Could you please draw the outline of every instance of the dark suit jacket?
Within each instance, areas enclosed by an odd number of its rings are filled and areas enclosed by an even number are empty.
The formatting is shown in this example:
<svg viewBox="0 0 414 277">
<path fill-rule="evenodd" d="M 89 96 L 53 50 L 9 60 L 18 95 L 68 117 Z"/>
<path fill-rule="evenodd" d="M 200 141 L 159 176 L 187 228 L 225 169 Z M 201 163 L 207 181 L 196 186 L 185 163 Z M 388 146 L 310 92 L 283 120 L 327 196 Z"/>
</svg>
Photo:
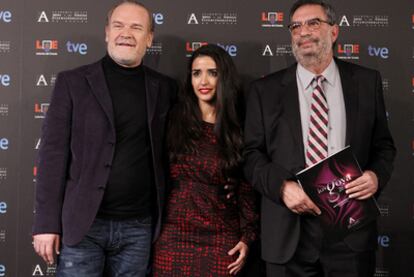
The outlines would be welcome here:
<svg viewBox="0 0 414 277">
<path fill-rule="evenodd" d="M 300 223 L 299 216 L 290 211 L 280 199 L 280 189 L 284 180 L 295 180 L 295 173 L 305 168 L 305 162 L 296 74 L 296 64 L 288 68 L 272 74 L 253 83 L 248 96 L 245 129 L 245 173 L 247 178 L 262 195 L 261 209 L 262 213 L 262 256 L 266 261 L 276 263 L 285 263 L 292 257 L 296 249 L 300 234 Z M 346 110 L 346 144 L 351 146 L 363 170 L 372 170 L 377 175 L 379 182 L 379 190 L 376 196 L 380 193 L 389 179 L 395 154 L 395 148 L 388 127 L 382 91 L 382 84 L 379 72 L 339 60 L 335 60 L 339 69 L 343 91 Z M 357 251 L 372 249 L 376 248 L 376 223 L 346 237 L 345 242 L 353 249 Z"/>
<path fill-rule="evenodd" d="M 110 166 L 114 157 L 116 138 L 112 102 L 107 86 L 102 66 L 102 60 L 98 62 L 60 73 L 57 79 L 46 118 L 43 125 L 41 146 L 39 151 L 34 224 L 33 229 L 33 234 L 50 233 L 62 234 L 64 244 L 73 245 L 79 242 L 87 232 L 95 218 L 103 196 L 110 171 Z M 176 83 L 171 79 L 144 66 L 145 78 L 149 133 L 151 145 L 154 175 L 156 188 L 157 210 L 154 214 L 156 221 L 154 239 L 158 236 L 160 226 L 161 214 L 165 196 L 165 167 L 163 143 L 166 117 L 176 92 Z"/>
</svg>

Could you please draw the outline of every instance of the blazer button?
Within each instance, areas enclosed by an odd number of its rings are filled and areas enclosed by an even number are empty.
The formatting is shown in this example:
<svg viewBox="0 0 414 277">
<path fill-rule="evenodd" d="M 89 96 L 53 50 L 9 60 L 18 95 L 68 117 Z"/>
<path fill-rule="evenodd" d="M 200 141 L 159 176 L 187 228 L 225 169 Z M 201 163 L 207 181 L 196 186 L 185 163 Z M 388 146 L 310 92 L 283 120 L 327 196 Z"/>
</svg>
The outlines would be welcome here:
<svg viewBox="0 0 414 277">
<path fill-rule="evenodd" d="M 105 186 L 104 185 L 100 185 L 99 184 L 98 189 L 103 190 L 105 189 Z"/>
<path fill-rule="evenodd" d="M 113 165 L 110 163 L 106 163 L 105 166 L 107 168 L 109 168 Z"/>
</svg>

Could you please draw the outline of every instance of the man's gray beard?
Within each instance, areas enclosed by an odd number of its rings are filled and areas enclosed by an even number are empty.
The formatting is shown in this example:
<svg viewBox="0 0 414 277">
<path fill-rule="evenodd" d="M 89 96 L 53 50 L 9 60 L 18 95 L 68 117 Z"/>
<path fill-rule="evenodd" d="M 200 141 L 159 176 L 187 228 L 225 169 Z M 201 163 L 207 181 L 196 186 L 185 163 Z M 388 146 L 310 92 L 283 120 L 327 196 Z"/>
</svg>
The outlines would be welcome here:
<svg viewBox="0 0 414 277">
<path fill-rule="evenodd" d="M 298 47 L 292 44 L 292 52 L 295 58 L 298 63 L 305 67 L 309 67 L 318 65 L 322 63 L 324 59 L 328 56 L 329 50 L 332 45 L 327 45 L 330 43 L 326 43 L 319 41 L 319 43 L 322 43 L 322 48 L 320 52 L 318 53 L 311 53 L 303 55 L 301 55 L 297 52 L 299 52 Z"/>
</svg>

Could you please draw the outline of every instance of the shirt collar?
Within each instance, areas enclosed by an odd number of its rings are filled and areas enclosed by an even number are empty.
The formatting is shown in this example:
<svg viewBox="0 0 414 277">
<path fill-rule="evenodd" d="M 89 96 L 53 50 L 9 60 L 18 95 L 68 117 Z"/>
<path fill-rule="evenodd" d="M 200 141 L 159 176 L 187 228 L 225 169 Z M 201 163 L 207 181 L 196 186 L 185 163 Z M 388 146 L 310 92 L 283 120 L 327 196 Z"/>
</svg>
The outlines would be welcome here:
<svg viewBox="0 0 414 277">
<path fill-rule="evenodd" d="M 297 73 L 302 84 L 305 89 L 309 89 L 307 88 L 311 85 L 313 78 L 318 75 L 316 75 L 312 72 L 303 67 L 302 65 L 298 63 L 297 69 Z M 329 85 L 334 86 L 337 80 L 335 72 L 337 71 L 337 66 L 333 58 L 327 68 L 323 71 L 321 75 L 323 75 L 325 79 L 325 80 Z"/>
</svg>

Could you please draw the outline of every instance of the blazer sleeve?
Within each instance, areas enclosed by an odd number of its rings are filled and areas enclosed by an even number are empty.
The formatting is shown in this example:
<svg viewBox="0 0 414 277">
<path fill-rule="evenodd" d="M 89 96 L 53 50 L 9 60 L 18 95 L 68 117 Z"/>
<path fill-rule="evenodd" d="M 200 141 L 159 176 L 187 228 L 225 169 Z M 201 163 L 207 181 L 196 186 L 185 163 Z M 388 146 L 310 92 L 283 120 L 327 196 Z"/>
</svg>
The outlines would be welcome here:
<svg viewBox="0 0 414 277">
<path fill-rule="evenodd" d="M 291 173 L 282 166 L 271 159 L 267 146 L 266 139 L 268 135 L 265 130 L 265 120 L 263 104 L 266 99 L 261 99 L 264 91 L 263 86 L 259 86 L 257 81 L 252 85 L 247 98 L 245 128 L 245 146 L 244 153 L 245 161 L 244 172 L 247 179 L 260 194 L 278 204 L 284 204 L 280 197 L 280 192 L 282 184 L 286 180 L 294 179 Z"/>
<path fill-rule="evenodd" d="M 41 144 L 38 157 L 38 172 L 36 182 L 34 223 L 33 228 L 33 234 L 50 233 L 61 234 L 61 216 L 65 185 L 67 176 L 67 171 L 69 160 L 71 129 L 71 125 L 72 103 L 67 83 L 64 74 L 60 73 L 57 78 L 56 84 L 52 94 L 50 105 L 44 122 L 42 128 Z"/>
<path fill-rule="evenodd" d="M 376 196 L 378 196 L 389 180 L 393 169 L 393 163 L 396 153 L 396 149 L 388 127 L 388 123 L 384 101 L 381 77 L 379 72 L 376 72 L 375 79 L 375 120 L 372 132 L 373 132 L 372 136 L 371 149 L 369 161 L 365 169 L 368 170 L 372 170 L 377 176 L 379 185 L 379 189 Z"/>
</svg>

